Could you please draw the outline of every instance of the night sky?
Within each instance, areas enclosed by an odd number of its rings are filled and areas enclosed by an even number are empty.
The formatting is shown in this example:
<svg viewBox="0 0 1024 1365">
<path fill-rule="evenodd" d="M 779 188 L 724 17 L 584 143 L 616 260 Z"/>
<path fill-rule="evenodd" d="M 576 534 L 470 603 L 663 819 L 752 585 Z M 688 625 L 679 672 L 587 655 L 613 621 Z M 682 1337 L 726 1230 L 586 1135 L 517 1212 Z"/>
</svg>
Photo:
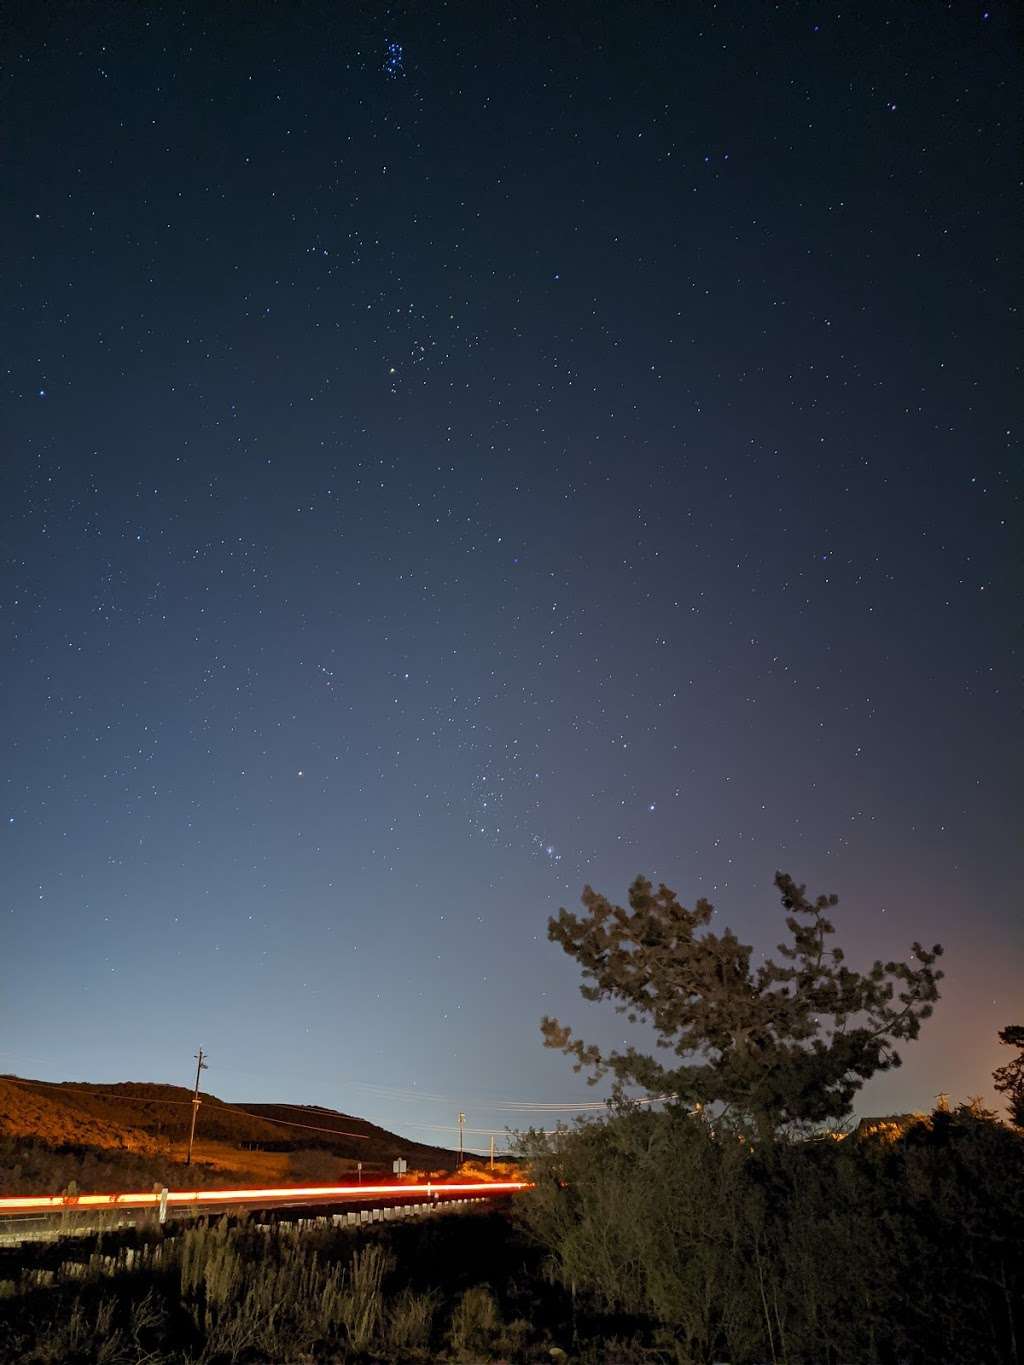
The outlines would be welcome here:
<svg viewBox="0 0 1024 1365">
<path fill-rule="evenodd" d="M 227 1099 L 325 1103 L 445 1143 L 462 1107 L 471 1139 L 557 1113 L 507 1106 L 600 1099 L 538 1035 L 544 1012 L 602 1043 L 622 1040 L 621 1020 L 579 999 L 577 967 L 546 939 L 546 919 L 590 883 L 619 902 L 638 871 L 700 897 L 760 953 L 783 936 L 775 868 L 839 896 L 838 938 L 857 967 L 938 940 L 946 944 L 944 998 L 900 1070 L 866 1088 L 860 1112 L 904 1110 L 991 1091 L 997 1028 L 1022 1019 L 1020 616 L 1014 202 L 1019 173 L 1010 8 L 984 5 L 552 4 L 33 4 L 8 7 L 2 37 L 7 156 L 3 215 L 2 828 L 2 1070 L 51 1079 L 190 1081 L 197 1044 L 211 1054 L 204 1085 Z"/>
</svg>

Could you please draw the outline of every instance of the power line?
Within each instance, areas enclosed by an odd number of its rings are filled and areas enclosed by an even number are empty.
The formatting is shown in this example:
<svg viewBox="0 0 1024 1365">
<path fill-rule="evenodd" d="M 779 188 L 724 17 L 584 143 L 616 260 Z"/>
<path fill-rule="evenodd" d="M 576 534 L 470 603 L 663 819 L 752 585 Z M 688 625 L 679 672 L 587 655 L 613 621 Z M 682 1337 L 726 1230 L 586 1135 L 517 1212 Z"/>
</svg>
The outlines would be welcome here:
<svg viewBox="0 0 1024 1365">
<path fill-rule="evenodd" d="M 474 1108 L 495 1112 L 571 1112 L 598 1111 L 606 1108 L 609 1100 L 596 1100 L 565 1102 L 531 1101 L 506 1097 L 497 1099 L 474 1098 L 467 1102 Z M 389 1086 L 375 1083 L 346 1079 L 339 1083 L 370 1091 L 393 1100 L 450 1104 L 454 1101 L 452 1096 L 422 1091 L 416 1088 Z M 631 1103 L 650 1104 L 669 1098 L 665 1096 L 644 1096 L 632 1098 Z"/>
<path fill-rule="evenodd" d="M 303 1124 L 292 1121 L 272 1118 L 268 1116 L 255 1114 L 243 1109 L 239 1109 L 224 1103 L 224 1107 L 251 1119 L 268 1123 L 311 1131 L 369 1141 L 371 1134 L 362 1134 L 331 1128 Z"/>
<path fill-rule="evenodd" d="M 189 1105 L 192 1100 L 172 1100 L 159 1097 L 138 1096 L 119 1092 L 106 1092 L 73 1086 L 63 1083 L 49 1083 L 29 1080 L 18 1077 L 5 1076 L 0 1078 L 14 1084 L 34 1088 L 55 1089 L 66 1093 L 81 1094 L 90 1097 L 115 1099 L 126 1102 L 173 1105 L 180 1107 Z M 231 1107 L 225 1104 L 225 1108 Z"/>
<path fill-rule="evenodd" d="M 501 1097 L 496 1099 L 472 1098 L 466 1102 L 474 1109 L 490 1112 L 538 1113 L 603 1111 L 607 1107 L 609 1100 L 595 1100 L 560 1102 L 521 1100 L 508 1097 Z M 350 1086 L 404 1102 L 422 1102 L 450 1105 L 455 1102 L 452 1096 L 434 1092 L 422 1091 L 415 1087 L 400 1087 L 345 1078 L 340 1081 L 341 1086 Z M 273 1107 L 303 1111 L 319 1109 L 326 1113 L 338 1112 L 323 1106 L 276 1103 Z M 665 1101 L 668 1095 L 630 1097 L 630 1103 L 645 1105 Z M 28 1082 L 16 1077 L 6 1077 L 22 1084 L 45 1085 L 72 1092 L 73 1087 L 59 1083 Z M 151 1099 L 149 1103 L 189 1103 L 189 1101 L 174 1101 Z M 229 1074 L 236 1074 L 238 1068 L 226 1068 Z M 80 1093 L 99 1094 L 104 1092 L 82 1090 Z M 226 1108 L 234 1108 L 228 1102 L 218 1101 Z M 248 1075 L 263 1075 L 263 1073 L 244 1072 Z M 129 1098 L 114 1094 L 113 1098 Z M 12 1052 L 0 1055 L 15 1056 Z"/>
<path fill-rule="evenodd" d="M 474 1100 L 469 1102 L 473 1108 L 496 1113 L 549 1115 L 606 1111 L 608 1104 L 606 1100 L 574 1102 L 517 1101 L 505 1099 L 494 1101 Z M 191 1104 L 192 1100 L 175 1100 L 85 1089 L 64 1084 L 30 1081 L 15 1077 L 2 1077 L 16 1084 L 129 1102 L 183 1106 Z M 222 1100 L 214 1099 L 215 1106 L 253 1120 L 293 1128 L 369 1141 L 372 1135 L 331 1128 L 327 1128 L 252 1113 Z M 385 1098 L 445 1103 L 450 1097 L 366 1082 L 347 1081 L 342 1082 L 378 1093 Z M 453 1125 L 430 1124 L 408 1119 L 407 1126 L 417 1129 L 442 1133 L 455 1133 L 459 1129 Z M 335 1112 L 324 1106 L 307 1106 L 278 1103 L 273 1108 L 305 1112 L 312 1110 L 327 1114 Z M 649 1105 L 666 1101 L 667 1095 L 631 1097 L 630 1104 Z M 466 1129 L 467 1133 L 486 1137 L 505 1129 L 492 1128 Z"/>
<path fill-rule="evenodd" d="M 443 1133 L 457 1133 L 461 1130 L 459 1125 L 440 1125 L 421 1123 L 411 1120 L 407 1126 L 413 1129 Z M 497 1136 L 503 1136 L 507 1130 L 494 1127 L 488 1128 L 472 1128 L 462 1125 L 461 1129 L 465 1134 L 484 1137 Z M 544 1130 L 552 1134 L 558 1130 Z"/>
<path fill-rule="evenodd" d="M 68 1093 L 79 1094 L 92 1098 L 108 1098 L 128 1103 L 169 1105 L 177 1107 L 188 1107 L 193 1100 L 175 1100 L 158 1097 L 139 1096 L 117 1092 L 105 1092 L 70 1086 L 59 1083 L 47 1083 L 12 1077 L 2 1077 L 11 1083 L 32 1088 L 54 1089 Z M 235 1113 L 251 1121 L 262 1122 L 369 1141 L 371 1135 L 330 1128 L 320 1127 L 254 1114 L 223 1101 L 213 1099 L 214 1107 Z"/>
</svg>

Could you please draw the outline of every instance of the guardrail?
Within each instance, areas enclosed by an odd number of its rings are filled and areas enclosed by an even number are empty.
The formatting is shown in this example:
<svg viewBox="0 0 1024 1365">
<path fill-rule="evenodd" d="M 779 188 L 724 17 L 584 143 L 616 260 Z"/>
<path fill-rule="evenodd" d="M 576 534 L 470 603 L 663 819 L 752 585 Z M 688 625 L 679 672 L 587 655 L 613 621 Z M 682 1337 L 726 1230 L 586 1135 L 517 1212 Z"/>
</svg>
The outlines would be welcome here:
<svg viewBox="0 0 1024 1365">
<path fill-rule="evenodd" d="M 6 1227 L 20 1229 L 15 1236 L 0 1230 L 0 1279 L 13 1279 L 24 1289 L 49 1287 L 64 1282 L 159 1268 L 174 1261 L 180 1244 L 175 1236 L 165 1238 L 151 1228 L 138 1240 L 111 1244 L 98 1242 L 96 1230 L 80 1229 L 70 1235 L 62 1230 L 32 1231 L 26 1238 L 20 1230 L 31 1219 L 10 1219 Z M 419 1217 L 442 1217 L 486 1205 L 488 1201 L 478 1194 L 461 1197 L 433 1199 L 429 1202 L 392 1204 L 317 1215 L 309 1204 L 298 1206 L 301 1217 L 250 1224 L 252 1231 L 266 1239 L 266 1246 L 275 1241 L 287 1242 L 311 1231 L 331 1229 L 356 1229 Z M 52 1254 L 37 1244 L 54 1243 L 58 1249 Z M 294 1205 L 281 1211 L 287 1214 L 296 1211 Z M 28 1265 L 20 1258 L 30 1256 Z"/>
<path fill-rule="evenodd" d="M 246 1204 L 269 1204 L 281 1201 L 302 1201 L 320 1199 L 412 1198 L 418 1195 L 426 1195 L 427 1199 L 447 1199 L 458 1194 L 472 1194 L 484 1197 L 518 1192 L 529 1187 L 528 1182 L 507 1181 L 501 1182 L 386 1184 L 372 1185 L 280 1187 L 240 1190 L 159 1191 L 43 1196 L 0 1196 L 0 1217 L 30 1214 L 101 1210 L 125 1210 L 155 1208 L 163 1215 L 168 1208 L 194 1207 L 198 1210 L 205 1205 Z"/>
</svg>

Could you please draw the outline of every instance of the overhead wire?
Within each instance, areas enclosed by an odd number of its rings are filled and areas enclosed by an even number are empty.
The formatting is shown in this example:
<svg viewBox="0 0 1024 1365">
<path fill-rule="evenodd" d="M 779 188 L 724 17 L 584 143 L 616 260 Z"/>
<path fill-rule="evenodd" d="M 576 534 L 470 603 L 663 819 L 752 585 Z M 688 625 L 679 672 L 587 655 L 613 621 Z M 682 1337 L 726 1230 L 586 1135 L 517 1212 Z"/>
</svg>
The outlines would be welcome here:
<svg viewBox="0 0 1024 1365">
<path fill-rule="evenodd" d="M 348 1086 L 399 1101 L 444 1104 L 464 1108 L 468 1105 L 477 1110 L 492 1112 L 530 1113 L 557 1112 L 573 1113 L 605 1110 L 609 1100 L 546 1101 L 524 1100 L 506 1096 L 488 1098 L 480 1097 L 459 1097 L 423 1090 L 415 1086 L 397 1086 L 342 1077 L 336 1084 Z M 338 1112 L 323 1106 L 275 1104 L 275 1108 L 285 1108 L 306 1111 L 318 1108 L 328 1113 Z M 25 1084 L 52 1086 L 68 1091 L 75 1087 L 60 1083 L 26 1082 L 17 1077 L 11 1076 L 6 1078 Z M 643 1105 L 659 1102 L 669 1097 L 659 1096 L 631 1097 L 630 1102 Z M 166 1103 L 170 1104 L 191 1103 L 186 1101 L 147 1099 L 148 1103 Z M 228 1074 L 238 1072 L 238 1068 L 226 1068 L 218 1067 L 218 1071 L 227 1070 Z M 12 1053 L 0 1052 L 0 1056 L 16 1056 Z M 98 1094 L 102 1092 L 88 1090 L 81 1093 Z M 234 1107 L 223 1101 L 217 1101 L 227 1107 Z M 254 1076 L 264 1073 L 242 1072 Z M 113 1098 L 127 1098 L 115 1094 Z"/>
<path fill-rule="evenodd" d="M 95 1091 L 90 1089 L 70 1086 L 59 1083 L 49 1083 L 25 1080 L 21 1078 L 3 1077 L 15 1084 L 30 1087 L 60 1090 L 66 1093 L 82 1094 L 89 1097 L 114 1099 L 122 1102 L 146 1104 L 159 1104 L 190 1108 L 192 1100 L 177 1100 L 112 1092 Z M 217 1109 L 225 1109 L 248 1119 L 295 1128 L 364 1140 L 369 1140 L 371 1135 L 355 1133 L 333 1128 L 319 1127 L 253 1113 L 213 1097 Z"/>
<path fill-rule="evenodd" d="M 601 1112 L 607 1109 L 609 1100 L 569 1102 L 521 1101 L 507 1098 L 495 1100 L 474 1099 L 457 1100 L 452 1097 L 405 1087 L 388 1086 L 377 1083 L 347 1080 L 342 1082 L 378 1094 L 383 1098 L 444 1104 L 454 1104 L 494 1113 L 553 1115 L 559 1113 Z M 10 1076 L 4 1078 L 20 1085 L 119 1101 L 189 1107 L 192 1099 L 178 1100 L 95 1090 L 66 1084 L 34 1081 Z M 217 1106 L 245 1117 L 281 1126 L 368 1141 L 370 1135 L 256 1114 L 214 1097 Z M 457 1126 L 408 1121 L 409 1126 L 426 1131 L 458 1133 Z M 331 1114 L 335 1112 L 323 1106 L 305 1106 L 280 1103 L 272 1107 L 301 1112 Z M 648 1105 L 664 1101 L 668 1096 L 632 1097 L 631 1104 Z M 492 1136 L 504 1131 L 495 1127 L 463 1130 L 481 1136 Z"/>
<path fill-rule="evenodd" d="M 608 1100 L 588 1100 L 561 1102 L 521 1100 L 508 1097 L 494 1099 L 453 1097 L 432 1092 L 421 1091 L 414 1087 L 398 1087 L 347 1079 L 343 1079 L 340 1084 L 369 1091 L 394 1100 L 441 1103 L 464 1106 L 469 1105 L 476 1109 L 492 1112 L 574 1112 L 599 1111 L 607 1108 Z M 649 1104 L 660 1102 L 668 1097 L 659 1095 L 630 1098 L 632 1103 Z"/>
</svg>

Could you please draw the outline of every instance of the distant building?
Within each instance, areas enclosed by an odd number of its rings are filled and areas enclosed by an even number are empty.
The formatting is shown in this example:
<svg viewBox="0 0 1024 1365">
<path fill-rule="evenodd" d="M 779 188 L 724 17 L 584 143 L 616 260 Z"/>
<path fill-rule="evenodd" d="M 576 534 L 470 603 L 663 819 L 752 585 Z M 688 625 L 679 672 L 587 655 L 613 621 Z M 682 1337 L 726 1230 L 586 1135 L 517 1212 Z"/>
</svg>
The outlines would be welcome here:
<svg viewBox="0 0 1024 1365">
<path fill-rule="evenodd" d="M 893 1142 L 900 1137 L 912 1126 L 927 1119 L 925 1114 L 915 1112 L 895 1115 L 865 1117 L 860 1120 L 852 1136 L 861 1140 L 876 1135 Z"/>
</svg>

